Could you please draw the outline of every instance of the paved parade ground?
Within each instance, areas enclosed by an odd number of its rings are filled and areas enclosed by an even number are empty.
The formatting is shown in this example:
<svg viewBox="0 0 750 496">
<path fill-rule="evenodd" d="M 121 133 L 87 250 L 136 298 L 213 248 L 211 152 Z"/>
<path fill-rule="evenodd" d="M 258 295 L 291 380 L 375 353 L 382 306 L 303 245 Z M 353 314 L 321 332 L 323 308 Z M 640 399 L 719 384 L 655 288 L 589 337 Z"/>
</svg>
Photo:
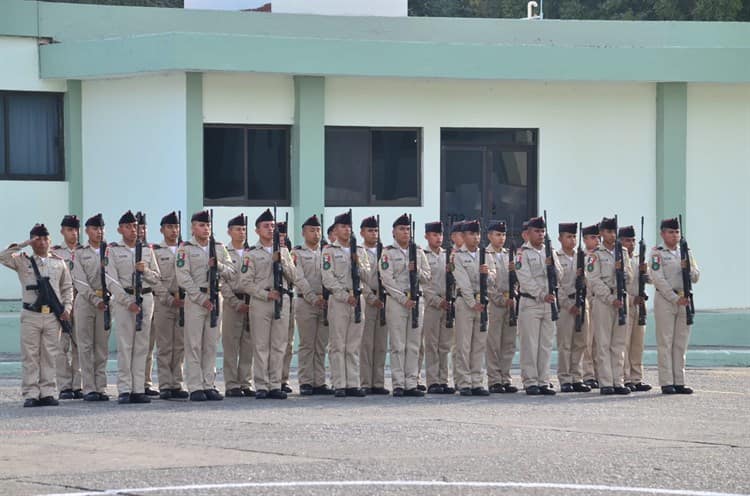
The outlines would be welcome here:
<svg viewBox="0 0 750 496">
<path fill-rule="evenodd" d="M 226 398 L 223 402 L 199 404 L 156 400 L 151 404 L 118 406 L 115 402 L 92 404 L 78 400 L 61 402 L 59 407 L 22 409 L 17 377 L 0 379 L 0 495 L 67 494 L 271 494 L 286 495 L 377 494 L 422 495 L 445 494 L 564 495 L 663 494 L 686 495 L 750 494 L 750 368 L 690 369 L 689 384 L 697 389 L 693 396 L 664 396 L 654 391 L 622 397 L 602 397 L 597 393 L 531 397 L 521 393 L 478 398 L 443 397 L 409 398 L 376 397 L 339 399 L 291 395 L 287 401 Z M 655 383 L 655 370 L 649 369 L 646 379 Z M 115 394 L 110 375 L 110 395 Z"/>
</svg>

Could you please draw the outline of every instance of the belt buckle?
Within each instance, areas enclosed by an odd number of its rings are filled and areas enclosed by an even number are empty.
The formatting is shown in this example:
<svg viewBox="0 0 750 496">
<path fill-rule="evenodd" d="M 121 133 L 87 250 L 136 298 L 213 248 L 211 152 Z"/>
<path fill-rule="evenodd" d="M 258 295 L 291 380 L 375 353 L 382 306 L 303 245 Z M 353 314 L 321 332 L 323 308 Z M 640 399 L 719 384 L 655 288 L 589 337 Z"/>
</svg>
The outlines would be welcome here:
<svg viewBox="0 0 750 496">
<path fill-rule="evenodd" d="M 41 308 L 40 312 L 44 314 L 49 314 L 51 311 L 49 306 L 47 305 L 42 305 Z"/>
<path fill-rule="evenodd" d="M 507 299 L 508 297 L 509 299 L 510 294 L 509 292 L 503 292 L 503 297 Z"/>
<path fill-rule="evenodd" d="M 683 297 L 685 296 L 684 291 L 680 290 L 681 291 L 677 291 L 677 295 L 682 298 Z"/>
<path fill-rule="evenodd" d="M 97 297 L 103 297 L 103 291 L 101 290 L 95 290 L 95 293 Z"/>
</svg>

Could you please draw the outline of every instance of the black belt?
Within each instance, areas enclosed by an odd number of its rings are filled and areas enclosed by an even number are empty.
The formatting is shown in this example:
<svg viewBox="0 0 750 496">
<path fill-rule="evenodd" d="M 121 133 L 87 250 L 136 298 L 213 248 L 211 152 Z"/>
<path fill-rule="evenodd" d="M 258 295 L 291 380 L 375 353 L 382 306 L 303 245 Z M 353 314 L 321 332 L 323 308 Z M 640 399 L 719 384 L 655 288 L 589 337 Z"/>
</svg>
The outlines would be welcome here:
<svg viewBox="0 0 750 496">
<path fill-rule="evenodd" d="M 570 299 L 575 299 L 576 297 L 576 293 L 572 293 L 567 295 L 567 297 Z"/>
<path fill-rule="evenodd" d="M 125 292 L 130 295 L 134 295 L 136 293 L 135 292 L 134 288 L 124 288 Z M 148 294 L 152 292 L 152 288 L 143 288 L 141 292 L 142 295 Z"/>
<path fill-rule="evenodd" d="M 201 287 L 200 289 L 199 287 L 199 291 L 202 293 L 208 293 L 210 289 Z"/>
<path fill-rule="evenodd" d="M 27 303 L 23 303 L 23 309 L 34 312 L 39 313 L 41 313 L 41 308 L 39 307 L 37 307 L 32 304 Z"/>
<path fill-rule="evenodd" d="M 237 292 L 233 294 L 239 299 L 242 299 L 249 298 L 250 295 L 249 295 L 245 293 L 241 293 Z"/>
<path fill-rule="evenodd" d="M 38 285 L 28 285 L 24 287 L 26 288 L 24 289 L 29 290 L 37 290 L 39 289 Z"/>
<path fill-rule="evenodd" d="M 530 294 L 522 292 L 521 292 L 518 294 L 522 297 L 528 298 L 534 300 L 536 300 L 536 298 Z"/>
</svg>

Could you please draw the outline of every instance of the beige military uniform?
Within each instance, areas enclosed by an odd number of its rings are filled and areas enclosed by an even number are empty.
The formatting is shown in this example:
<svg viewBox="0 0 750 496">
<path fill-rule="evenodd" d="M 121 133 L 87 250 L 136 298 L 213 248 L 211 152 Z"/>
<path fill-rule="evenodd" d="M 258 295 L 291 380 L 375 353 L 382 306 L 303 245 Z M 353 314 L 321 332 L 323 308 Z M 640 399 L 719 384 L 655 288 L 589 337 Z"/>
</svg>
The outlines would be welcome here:
<svg viewBox="0 0 750 496">
<path fill-rule="evenodd" d="M 626 328 L 626 344 L 624 356 L 624 382 L 636 384 L 641 383 L 643 378 L 643 356 L 646 326 L 638 325 L 639 311 L 639 306 L 633 302 L 638 295 L 639 277 L 638 254 L 633 255 L 630 260 L 633 273 L 633 277 L 627 286 L 628 298 L 628 322 Z"/>
<path fill-rule="evenodd" d="M 75 321 L 72 315 L 73 321 L 73 336 L 67 333 L 60 333 L 59 351 L 57 355 L 56 366 L 56 374 L 57 386 L 60 391 L 69 390 L 82 390 L 81 370 L 79 363 L 77 340 L 75 336 Z M 51 252 L 66 262 L 71 273 L 74 266 L 74 256 L 75 250 L 81 247 L 80 245 L 71 250 L 68 246 L 53 246 Z M 74 292 L 74 303 L 75 301 L 75 290 Z"/>
<path fill-rule="evenodd" d="M 295 309 L 296 322 L 299 334 L 298 359 L 298 381 L 300 385 L 307 385 L 318 387 L 326 385 L 325 357 L 328 344 L 329 329 L 324 322 L 322 309 L 317 307 L 316 303 L 322 296 L 321 251 L 317 248 L 311 249 L 304 245 L 295 247 L 292 254 L 296 269 L 297 289 L 297 295 Z"/>
<path fill-rule="evenodd" d="M 412 324 L 413 311 L 405 306 L 410 297 L 409 268 L 409 257 L 408 250 L 395 244 L 384 248 L 379 264 L 379 270 L 382 283 L 388 295 L 388 304 L 386 308 L 386 320 L 390 345 L 390 360 L 392 384 L 393 388 L 412 389 L 417 387 L 419 376 L 419 352 L 422 339 L 422 330 L 424 306 L 423 299 L 419 297 L 418 320 L 416 329 Z M 431 276 L 429 264 L 421 247 L 416 246 L 416 266 L 418 281 L 423 285 L 428 284 Z"/>
<path fill-rule="evenodd" d="M 364 295 L 366 304 L 363 308 L 364 323 L 360 354 L 360 380 L 363 388 L 383 388 L 385 383 L 385 368 L 388 340 L 388 326 L 380 324 L 380 309 L 373 305 L 379 300 L 378 295 L 378 280 L 379 272 L 371 269 L 366 286 L 371 289 Z M 377 248 L 364 248 L 371 268 L 377 267 Z"/>
<path fill-rule="evenodd" d="M 164 240 L 161 244 L 154 244 L 152 248 L 158 265 L 162 284 L 166 291 L 154 300 L 154 314 L 152 332 L 156 337 L 158 380 L 160 390 L 182 389 L 183 377 L 184 347 L 184 327 L 179 324 L 179 308 L 174 306 L 175 299 L 179 299 L 179 287 L 177 281 L 175 267 L 176 253 L 178 246 L 168 246 Z"/>
<path fill-rule="evenodd" d="M 486 351 L 487 332 L 480 332 L 480 325 L 481 313 L 473 309 L 475 304 L 479 302 L 479 249 L 472 253 L 464 246 L 453 255 L 453 270 L 456 282 L 457 293 L 456 308 L 456 327 L 454 361 L 454 380 L 458 389 L 483 387 L 483 380 L 482 367 Z M 486 264 L 489 268 L 488 281 L 488 291 L 495 283 L 496 271 L 493 257 L 486 255 Z"/>
<path fill-rule="evenodd" d="M 105 263 L 108 289 L 112 294 L 112 303 L 113 317 L 117 325 L 118 394 L 128 393 L 139 394 L 144 393 L 146 362 L 146 356 L 148 352 L 153 312 L 154 289 L 160 293 L 164 290 L 160 283 L 160 273 L 152 250 L 149 245 L 143 244 L 142 259 L 146 265 L 143 275 L 142 329 L 136 332 L 136 314 L 129 310 L 128 306 L 135 302 L 134 290 L 135 272 L 135 249 L 119 243 L 110 243 L 107 248 Z"/>
<path fill-rule="evenodd" d="M 521 297 L 519 304 L 518 329 L 520 336 L 520 360 L 522 380 L 526 389 L 532 386 L 545 386 L 549 383 L 550 360 L 556 328 L 556 323 L 551 320 L 551 305 L 543 300 L 549 292 L 547 275 L 546 256 L 544 246 L 538 249 L 528 242 L 524 242 L 516 257 L 516 269 Z M 557 272 L 558 282 L 563 278 L 563 272 L 556 252 L 552 251 L 553 263 Z"/>
<path fill-rule="evenodd" d="M 594 326 L 600 387 L 622 386 L 626 330 L 625 326 L 618 325 L 618 309 L 612 305 L 616 298 L 615 254 L 602 244 L 592 253 L 588 255 L 586 263 L 586 277 L 589 282 L 591 303 L 591 312 Z M 623 260 L 626 286 L 631 281 L 633 274 L 627 250 L 623 248 Z"/>
<path fill-rule="evenodd" d="M 586 287 L 587 295 L 585 309 L 585 317 L 582 329 L 586 345 L 582 359 L 582 370 L 584 382 L 592 380 L 598 381 L 598 361 L 595 350 L 596 348 L 596 340 L 594 334 L 594 325 L 592 324 L 591 301 L 591 288 L 588 280 L 586 277 Z M 586 255 L 591 254 L 587 250 Z"/>
<path fill-rule="evenodd" d="M 21 312 L 22 394 L 24 399 L 37 399 L 55 395 L 56 356 L 59 348 L 60 323 L 46 304 L 39 312 L 24 308 Z M 49 278 L 51 286 L 66 311 L 71 314 L 73 302 L 73 285 L 68 267 L 64 260 L 52 254 L 44 259 L 33 254 L 41 276 Z M 28 256 L 20 252 L 21 248 L 17 243 L 0 252 L 0 263 L 16 272 L 22 288 L 22 299 L 24 306 L 34 304 L 38 299 L 37 280 Z"/>
<path fill-rule="evenodd" d="M 686 321 L 686 307 L 676 304 L 680 297 L 684 294 L 681 267 L 681 253 L 678 245 L 674 250 L 670 250 L 662 244 L 652 249 L 648 261 L 648 272 L 650 279 L 656 290 L 654 301 L 654 309 L 658 357 L 659 379 L 660 386 L 676 385 L 685 386 L 685 356 L 691 330 Z M 691 283 L 697 283 L 701 273 L 690 252 L 691 268 Z"/>
<path fill-rule="evenodd" d="M 295 316 L 296 308 L 294 288 L 294 283 L 291 283 L 289 287 L 290 304 L 289 309 L 290 314 L 288 322 L 288 332 L 287 345 L 285 351 L 283 362 L 281 380 L 282 384 L 288 385 L 293 354 L 294 346 L 295 324 Z M 292 250 L 290 250 L 290 257 Z"/>
<path fill-rule="evenodd" d="M 251 296 L 250 326 L 253 334 L 254 362 L 253 368 L 255 384 L 258 390 L 272 391 L 281 388 L 281 380 L 284 356 L 287 344 L 290 313 L 290 297 L 285 291 L 282 295 L 281 319 L 274 319 L 274 301 L 267 298 L 268 294 L 273 288 L 273 259 L 271 251 L 258 242 L 243 254 L 237 289 Z M 283 246 L 280 249 L 280 258 L 284 276 L 282 281 L 284 289 L 288 291 L 289 281 L 296 282 L 296 275 L 293 261 L 287 248 Z"/>
<path fill-rule="evenodd" d="M 250 295 L 240 290 L 239 277 L 235 277 L 231 283 L 225 283 L 220 287 L 223 298 L 222 320 L 223 373 L 226 391 L 237 388 L 246 389 L 252 389 L 253 359 L 253 342 L 250 324 L 250 313 L 239 313 L 240 304 L 250 304 Z M 227 249 L 235 274 L 240 274 L 242 261 L 245 253 L 243 249 L 238 250 L 229 245 Z"/>
<path fill-rule="evenodd" d="M 437 253 L 429 249 L 424 252 L 429 264 L 431 276 L 430 280 L 423 288 L 424 300 L 423 329 L 425 355 L 426 383 L 430 386 L 434 384 L 448 384 L 449 378 L 449 361 L 454 339 L 454 328 L 445 328 L 446 322 L 446 310 L 441 307 L 441 302 L 446 299 L 446 251 L 440 247 Z"/>
<path fill-rule="evenodd" d="M 563 276 L 559 282 L 559 298 L 560 310 L 556 328 L 557 332 L 557 339 L 558 361 L 557 374 L 560 384 L 569 384 L 582 382 L 583 378 L 581 368 L 583 355 L 586 348 L 586 336 L 582 325 L 581 331 L 575 331 L 576 315 L 570 312 L 575 310 L 577 267 L 577 248 L 570 256 L 561 250 L 557 252 L 558 258 L 563 270 Z"/>
<path fill-rule="evenodd" d="M 359 358 L 364 322 L 366 318 L 364 296 L 360 297 L 362 312 L 361 322 L 355 323 L 355 308 L 348 303 L 348 299 L 352 294 L 351 261 L 350 248 L 344 248 L 337 240 L 324 248 L 322 255 L 322 283 L 330 292 L 328 303 L 329 331 L 329 359 L 334 389 L 360 388 L 360 369 Z M 361 290 L 363 295 L 373 290 L 366 284 L 370 277 L 371 267 L 365 250 L 359 245 L 357 251 L 357 262 L 360 268 Z"/>
<path fill-rule="evenodd" d="M 209 243 L 202 247 L 193 237 L 189 242 L 183 242 L 177 250 L 175 265 L 178 285 L 185 290 L 186 298 L 184 309 L 185 321 L 185 379 L 189 393 L 215 389 L 216 359 L 218 340 L 221 333 L 221 318 L 215 327 L 211 327 L 210 312 L 202 304 L 210 299 L 209 278 Z M 223 244 L 216 241 L 216 265 L 221 281 L 231 281 L 234 276 L 231 260 Z"/>
<path fill-rule="evenodd" d="M 77 295 L 74 301 L 74 321 L 75 325 L 82 379 L 82 391 L 84 395 L 93 392 L 106 394 L 107 381 L 106 370 L 109 351 L 109 343 L 110 331 L 104 329 L 104 310 L 99 310 L 98 305 L 104 302 L 101 281 L 102 266 L 99 249 L 87 245 L 76 250 L 72 273 L 73 283 L 77 291 Z M 114 316 L 111 311 L 110 318 L 114 322 Z M 110 310 L 115 306 L 111 303 Z"/>
<path fill-rule="evenodd" d="M 488 380 L 488 385 L 501 384 L 511 384 L 511 367 L 516 349 L 517 326 L 510 326 L 510 312 L 507 306 L 509 297 L 509 275 L 508 271 L 509 253 L 504 247 L 497 251 L 490 245 L 487 249 L 487 256 L 492 257 L 496 270 L 495 282 L 490 288 L 489 295 L 490 303 L 488 307 L 489 322 L 486 349 L 486 360 Z"/>
</svg>

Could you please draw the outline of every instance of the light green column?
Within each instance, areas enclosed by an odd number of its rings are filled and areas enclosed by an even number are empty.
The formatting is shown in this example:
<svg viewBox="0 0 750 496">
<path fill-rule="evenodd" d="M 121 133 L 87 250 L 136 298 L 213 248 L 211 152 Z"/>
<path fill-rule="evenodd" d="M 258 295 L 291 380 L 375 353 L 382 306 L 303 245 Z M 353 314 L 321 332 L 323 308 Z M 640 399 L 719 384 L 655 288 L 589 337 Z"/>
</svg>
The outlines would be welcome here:
<svg viewBox="0 0 750 496">
<path fill-rule="evenodd" d="M 82 118 L 81 114 L 82 96 L 82 86 L 80 80 L 68 80 L 67 85 L 67 90 L 64 96 L 63 105 L 65 161 L 65 177 L 68 183 L 68 212 L 83 217 L 82 197 L 83 181 L 82 158 Z"/>
<path fill-rule="evenodd" d="M 687 135 L 687 83 L 657 83 L 656 102 L 656 204 L 657 229 L 661 219 L 683 215 L 683 222 L 686 223 L 686 157 Z"/>
<path fill-rule="evenodd" d="M 196 73 L 188 72 L 186 76 L 186 194 L 187 219 L 191 214 L 203 208 L 204 191 L 203 178 L 203 98 L 202 73 Z"/>
<path fill-rule="evenodd" d="M 308 216 L 321 213 L 324 207 L 325 181 L 324 117 L 325 113 L 325 77 L 294 76 L 295 92 L 295 123 L 292 130 L 292 201 L 295 222 L 300 225 Z"/>
</svg>

